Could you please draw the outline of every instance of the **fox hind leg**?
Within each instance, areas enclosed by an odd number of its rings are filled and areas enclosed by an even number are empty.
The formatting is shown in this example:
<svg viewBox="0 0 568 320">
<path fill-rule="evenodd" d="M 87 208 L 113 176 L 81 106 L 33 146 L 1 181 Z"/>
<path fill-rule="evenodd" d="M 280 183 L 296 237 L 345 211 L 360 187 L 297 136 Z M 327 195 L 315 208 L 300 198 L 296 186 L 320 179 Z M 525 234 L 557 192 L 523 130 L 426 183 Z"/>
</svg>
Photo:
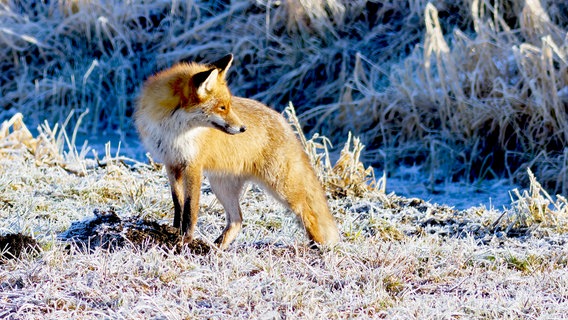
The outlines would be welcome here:
<svg viewBox="0 0 568 320">
<path fill-rule="evenodd" d="M 216 239 L 215 243 L 222 249 L 226 249 L 236 237 L 242 226 L 242 214 L 239 202 L 242 188 L 245 182 L 243 178 L 220 176 L 222 177 L 211 176 L 209 179 L 212 190 L 223 207 L 224 207 L 226 215 L 226 226 L 220 236 Z"/>
</svg>

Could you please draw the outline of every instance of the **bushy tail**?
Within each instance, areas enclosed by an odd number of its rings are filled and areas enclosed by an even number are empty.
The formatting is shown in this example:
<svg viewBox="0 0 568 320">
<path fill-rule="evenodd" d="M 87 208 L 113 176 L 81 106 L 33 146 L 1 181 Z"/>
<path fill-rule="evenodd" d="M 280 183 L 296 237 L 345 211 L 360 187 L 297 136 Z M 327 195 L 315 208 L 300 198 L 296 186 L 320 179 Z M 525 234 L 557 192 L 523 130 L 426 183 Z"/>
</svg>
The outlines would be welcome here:
<svg viewBox="0 0 568 320">
<path fill-rule="evenodd" d="M 302 182 L 293 186 L 294 191 L 287 199 L 291 209 L 301 220 L 310 240 L 320 244 L 331 245 L 339 242 L 339 232 L 335 220 L 329 210 L 324 190 L 312 169 L 307 170 L 299 170 L 298 175 L 293 180 Z"/>
</svg>

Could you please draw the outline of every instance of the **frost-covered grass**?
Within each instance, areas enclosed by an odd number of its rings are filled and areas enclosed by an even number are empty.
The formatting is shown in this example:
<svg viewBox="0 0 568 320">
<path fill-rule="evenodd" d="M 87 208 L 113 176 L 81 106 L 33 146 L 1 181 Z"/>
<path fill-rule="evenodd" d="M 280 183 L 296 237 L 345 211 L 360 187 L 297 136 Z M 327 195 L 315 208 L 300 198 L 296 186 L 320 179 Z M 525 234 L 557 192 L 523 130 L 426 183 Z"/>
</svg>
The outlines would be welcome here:
<svg viewBox="0 0 568 320">
<path fill-rule="evenodd" d="M 297 0 L 281 1 L 76 1 L 0 1 L 0 102 L 3 120 L 12 120 L 0 129 L 0 234 L 21 233 L 38 239 L 41 249 L 0 264 L 0 318 L 180 318 L 395 318 L 406 319 L 475 318 L 564 318 L 568 312 L 568 236 L 568 205 L 564 196 L 550 196 L 539 182 L 566 195 L 566 141 L 567 68 L 566 5 L 558 1 L 382 1 Z M 290 214 L 254 185 L 243 196 L 244 228 L 228 251 L 196 255 L 187 250 L 177 253 L 155 247 L 127 246 L 113 252 L 98 248 L 88 254 L 56 239 L 74 221 L 91 217 L 95 209 L 111 209 L 122 217 L 138 216 L 170 224 L 173 210 L 165 174 L 158 164 L 144 164 L 102 153 L 98 159 L 85 159 L 88 147 L 75 147 L 76 133 L 90 135 L 113 131 L 130 132 L 130 113 L 142 80 L 152 73 L 182 59 L 210 60 L 230 51 L 236 56 L 229 82 L 235 93 L 259 99 L 280 110 L 292 100 L 304 120 L 336 141 L 349 140 L 339 161 L 330 163 L 326 137 L 302 140 L 325 186 L 343 238 L 339 245 L 322 250 L 309 249 L 305 234 Z M 460 176 L 484 179 L 507 174 L 531 187 L 524 191 L 511 191 L 514 202 L 502 209 L 478 207 L 459 210 L 384 193 L 385 178 L 377 179 L 359 160 L 375 161 L 390 174 L 402 162 L 430 173 L 431 183 Z M 208 242 L 218 237 L 224 225 L 223 211 L 205 183 L 202 190 L 201 212 L 196 236 Z M 32 136 L 16 113 L 22 111 L 28 124 L 42 124 L 39 136 Z M 64 121 L 75 110 L 64 130 L 53 123 Z M 364 153 L 358 136 L 368 147 Z"/>
<path fill-rule="evenodd" d="M 4 125 L 0 137 L 0 232 L 31 235 L 38 240 L 41 250 L 3 261 L 0 267 L 0 317 L 9 319 L 66 318 L 96 319 L 273 318 L 311 318 L 315 319 L 362 318 L 434 319 L 447 318 L 562 318 L 567 314 L 568 284 L 568 205 L 565 198 L 550 198 L 532 176 L 531 190 L 515 192 L 520 198 L 503 211 L 478 207 L 460 211 L 414 199 L 407 199 L 372 188 L 354 193 L 335 194 L 339 180 L 345 188 L 356 185 L 361 165 L 354 153 L 348 151 L 336 170 L 318 166 L 321 177 L 335 183 L 327 185 L 330 206 L 339 226 L 343 241 L 333 248 L 310 249 L 304 233 L 290 213 L 254 185 L 243 195 L 244 229 L 228 250 L 199 255 L 183 249 L 181 253 L 150 246 L 127 246 L 114 251 L 97 248 L 88 253 L 58 240 L 57 235 L 68 228 L 71 222 L 91 217 L 95 209 L 111 209 L 122 217 L 139 216 L 171 225 L 173 210 L 165 171 L 157 164 L 124 163 L 108 154 L 96 164 L 87 159 L 60 156 L 61 161 L 38 161 L 38 150 L 49 147 L 50 139 L 29 136 L 18 116 L 10 127 Z M 205 182 L 202 189 L 201 211 L 196 236 L 208 242 L 216 238 L 224 226 L 223 211 Z M 326 157 L 318 148 L 308 150 L 313 161 Z M 72 161 L 80 161 L 81 165 L 70 166 Z M 305 139 L 307 148 L 315 142 Z"/>
<path fill-rule="evenodd" d="M 568 102 L 568 28 L 568 6 L 562 1 L 545 0 L 373 1 L 353 0 L 141 1 L 94 1 L 90 0 L 24 1 L 3 0 L 0 6 L 0 117 L 7 118 L 20 111 L 34 128 L 46 118 L 50 124 L 65 120 L 72 108 L 71 127 L 87 109 L 78 133 L 88 137 L 113 133 L 123 137 L 133 133 L 131 114 L 141 83 L 151 74 L 181 60 L 211 61 L 231 51 L 235 56 L 235 63 L 229 75 L 230 86 L 235 94 L 258 99 L 281 111 L 291 101 L 296 106 L 304 124 L 341 145 L 351 130 L 368 147 L 362 157 L 390 175 L 396 175 L 399 165 L 416 166 L 429 177 L 430 184 L 461 179 L 473 181 L 497 178 L 512 178 L 528 187 L 526 170 L 529 166 L 546 189 L 565 195 L 568 191 L 568 121 L 566 117 Z"/>
</svg>

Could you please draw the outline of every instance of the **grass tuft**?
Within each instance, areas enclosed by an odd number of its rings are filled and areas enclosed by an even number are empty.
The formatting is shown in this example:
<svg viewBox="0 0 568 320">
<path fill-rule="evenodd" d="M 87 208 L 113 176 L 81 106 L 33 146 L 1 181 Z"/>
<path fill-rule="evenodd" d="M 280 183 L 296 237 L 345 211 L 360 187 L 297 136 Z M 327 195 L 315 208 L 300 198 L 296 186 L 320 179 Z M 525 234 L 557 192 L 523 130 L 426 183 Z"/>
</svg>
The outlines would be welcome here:
<svg viewBox="0 0 568 320">
<path fill-rule="evenodd" d="M 530 188 L 521 192 L 517 189 L 513 190 L 512 195 L 517 199 L 513 201 L 514 215 L 508 218 L 508 230 L 512 227 L 524 227 L 528 228 L 541 226 L 554 228 L 563 233 L 568 232 L 568 203 L 565 197 L 558 195 L 555 200 L 551 197 L 536 179 L 531 170 L 527 168 L 527 174 L 530 181 Z"/>
<path fill-rule="evenodd" d="M 360 159 L 362 151 L 364 147 L 359 138 L 352 138 L 351 132 L 336 162 L 332 167 L 329 149 L 331 145 L 330 141 L 327 137 L 314 134 L 311 139 L 307 139 L 304 134 L 293 105 L 291 103 L 284 111 L 288 121 L 292 126 L 296 132 L 315 169 L 317 174 L 325 189 L 330 193 L 333 198 L 340 198 L 348 196 L 362 197 L 370 193 L 385 193 L 386 185 L 386 175 L 376 181 L 373 168 L 369 166 L 366 169 Z"/>
</svg>

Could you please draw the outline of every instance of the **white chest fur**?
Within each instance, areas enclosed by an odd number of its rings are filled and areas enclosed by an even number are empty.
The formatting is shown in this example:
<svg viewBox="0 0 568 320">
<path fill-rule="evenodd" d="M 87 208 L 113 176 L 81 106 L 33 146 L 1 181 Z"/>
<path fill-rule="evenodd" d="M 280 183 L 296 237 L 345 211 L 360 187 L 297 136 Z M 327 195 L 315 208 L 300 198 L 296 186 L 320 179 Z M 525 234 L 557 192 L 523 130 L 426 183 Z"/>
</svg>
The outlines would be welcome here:
<svg viewBox="0 0 568 320">
<path fill-rule="evenodd" d="M 178 164 L 191 162 L 197 155 L 199 151 L 199 141 L 200 137 L 207 128 L 201 127 L 185 128 L 179 123 L 172 123 L 172 121 L 166 121 L 159 124 L 152 122 L 146 123 L 147 133 L 142 140 L 147 150 L 158 160 L 168 164 Z"/>
</svg>

